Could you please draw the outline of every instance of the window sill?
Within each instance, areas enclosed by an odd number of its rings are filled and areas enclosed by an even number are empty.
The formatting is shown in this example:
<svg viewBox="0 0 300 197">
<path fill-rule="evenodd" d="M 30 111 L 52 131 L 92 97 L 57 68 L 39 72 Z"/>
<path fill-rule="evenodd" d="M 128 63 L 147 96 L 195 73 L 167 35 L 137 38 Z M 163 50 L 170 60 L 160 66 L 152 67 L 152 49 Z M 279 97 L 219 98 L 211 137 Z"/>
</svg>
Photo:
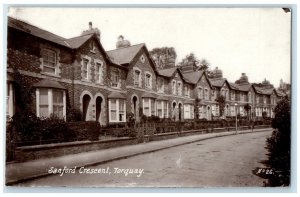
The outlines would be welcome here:
<svg viewBox="0 0 300 197">
<path fill-rule="evenodd" d="M 86 82 L 91 83 L 91 81 L 87 79 L 82 78 L 81 80 L 84 82 Z"/>
</svg>

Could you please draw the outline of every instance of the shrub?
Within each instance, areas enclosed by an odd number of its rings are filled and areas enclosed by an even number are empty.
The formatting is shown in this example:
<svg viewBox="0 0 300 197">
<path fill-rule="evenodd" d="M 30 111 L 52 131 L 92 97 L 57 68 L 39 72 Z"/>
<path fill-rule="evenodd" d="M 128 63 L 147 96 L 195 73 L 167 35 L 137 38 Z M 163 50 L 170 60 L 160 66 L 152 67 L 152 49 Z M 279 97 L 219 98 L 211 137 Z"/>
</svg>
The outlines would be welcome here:
<svg viewBox="0 0 300 197">
<path fill-rule="evenodd" d="M 68 122 L 70 122 L 83 121 L 82 116 L 83 118 L 82 113 L 79 109 L 72 108 L 68 108 L 67 113 L 67 114 L 66 118 Z"/>
<path fill-rule="evenodd" d="M 69 128 L 74 132 L 77 140 L 87 140 L 94 141 L 99 140 L 100 130 L 100 123 L 95 121 L 82 121 L 78 122 L 72 122 L 68 123 Z"/>
<path fill-rule="evenodd" d="M 75 133 L 70 129 L 65 121 L 54 117 L 48 118 L 40 118 L 36 117 L 36 115 L 31 112 L 22 112 L 24 113 L 19 113 L 12 117 L 12 124 L 14 129 L 17 133 L 18 146 L 27 145 L 44 144 L 51 143 L 71 141 L 75 139 L 76 137 Z"/>
<path fill-rule="evenodd" d="M 272 121 L 272 126 L 275 130 L 273 132 L 271 137 L 267 141 L 267 147 L 269 152 L 269 156 L 267 164 L 270 168 L 272 168 L 277 172 L 276 176 L 272 176 L 269 180 L 270 186 L 288 186 L 290 183 L 290 159 L 291 141 L 291 137 L 290 102 L 289 98 L 285 97 L 284 99 L 279 102 L 275 108 L 274 112 L 276 117 Z"/>
</svg>

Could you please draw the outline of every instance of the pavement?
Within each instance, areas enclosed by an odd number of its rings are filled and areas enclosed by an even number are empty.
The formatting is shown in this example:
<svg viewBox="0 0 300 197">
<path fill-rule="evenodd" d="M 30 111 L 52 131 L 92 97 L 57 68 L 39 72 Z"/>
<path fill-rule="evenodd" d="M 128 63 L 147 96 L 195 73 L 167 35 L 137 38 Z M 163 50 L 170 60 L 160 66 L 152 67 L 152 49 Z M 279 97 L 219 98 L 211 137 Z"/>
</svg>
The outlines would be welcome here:
<svg viewBox="0 0 300 197">
<path fill-rule="evenodd" d="M 225 136 L 235 135 L 235 131 L 228 131 L 230 132 L 212 133 L 182 137 L 178 137 L 178 138 L 159 141 L 154 141 L 140 144 L 125 146 L 114 148 L 96 151 L 85 152 L 77 154 L 67 155 L 58 157 L 34 160 L 21 163 L 12 163 L 6 164 L 6 185 L 9 186 L 26 181 L 51 175 L 51 173 L 48 173 L 51 167 L 58 168 L 63 168 L 66 166 L 67 168 L 82 167 L 93 166 L 110 162 L 115 160 L 122 159 L 142 154 L 148 153 L 178 146 L 208 139 Z M 243 134 L 245 133 L 271 131 L 271 128 L 267 128 L 263 129 L 259 129 L 238 131 L 238 134 Z"/>
</svg>

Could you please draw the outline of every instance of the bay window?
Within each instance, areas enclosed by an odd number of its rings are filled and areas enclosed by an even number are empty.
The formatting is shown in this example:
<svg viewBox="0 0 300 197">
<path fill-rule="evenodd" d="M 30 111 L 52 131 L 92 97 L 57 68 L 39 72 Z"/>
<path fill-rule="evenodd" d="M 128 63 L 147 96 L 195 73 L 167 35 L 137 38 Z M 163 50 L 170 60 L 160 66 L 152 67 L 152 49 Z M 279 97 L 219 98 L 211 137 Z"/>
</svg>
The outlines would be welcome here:
<svg viewBox="0 0 300 197">
<path fill-rule="evenodd" d="M 191 119 L 195 118 L 193 116 L 194 112 L 193 114 L 194 110 L 194 105 L 192 104 L 184 104 L 184 119 Z"/>
<path fill-rule="evenodd" d="M 125 99 L 115 98 L 110 98 L 109 101 L 109 122 L 126 122 L 126 106 Z"/>
<path fill-rule="evenodd" d="M 168 116 L 168 101 L 164 100 L 158 100 L 157 103 L 157 116 L 161 118 L 167 118 Z"/>
<path fill-rule="evenodd" d="M 37 88 L 36 91 L 36 108 L 37 116 L 40 117 L 49 117 L 52 115 L 56 117 L 61 119 L 65 119 L 66 117 L 66 94 L 64 90 L 55 89 L 41 88 Z"/>
<path fill-rule="evenodd" d="M 152 115 L 156 115 L 156 113 L 155 100 L 152 98 L 143 98 L 143 114 L 146 116 L 150 117 Z"/>
</svg>

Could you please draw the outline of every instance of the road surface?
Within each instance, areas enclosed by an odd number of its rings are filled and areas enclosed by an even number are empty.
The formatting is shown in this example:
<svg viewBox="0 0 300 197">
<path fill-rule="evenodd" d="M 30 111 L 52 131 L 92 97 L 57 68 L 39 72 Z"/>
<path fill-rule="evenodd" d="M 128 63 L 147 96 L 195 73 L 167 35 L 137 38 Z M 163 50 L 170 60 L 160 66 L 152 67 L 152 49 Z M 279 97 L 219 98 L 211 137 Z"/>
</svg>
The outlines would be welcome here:
<svg viewBox="0 0 300 197">
<path fill-rule="evenodd" d="M 150 153 L 140 155 L 99 165 L 82 168 L 70 169 L 66 166 L 65 170 L 59 169 L 51 169 L 51 173 L 57 173 L 53 175 L 21 183 L 18 186 L 62 186 L 85 187 L 185 187 L 238 187 L 263 186 L 263 180 L 251 172 L 257 167 L 265 167 L 260 162 L 267 159 L 265 146 L 267 137 L 271 134 L 271 130 L 266 132 L 261 132 L 229 136 L 210 139 Z"/>
</svg>

